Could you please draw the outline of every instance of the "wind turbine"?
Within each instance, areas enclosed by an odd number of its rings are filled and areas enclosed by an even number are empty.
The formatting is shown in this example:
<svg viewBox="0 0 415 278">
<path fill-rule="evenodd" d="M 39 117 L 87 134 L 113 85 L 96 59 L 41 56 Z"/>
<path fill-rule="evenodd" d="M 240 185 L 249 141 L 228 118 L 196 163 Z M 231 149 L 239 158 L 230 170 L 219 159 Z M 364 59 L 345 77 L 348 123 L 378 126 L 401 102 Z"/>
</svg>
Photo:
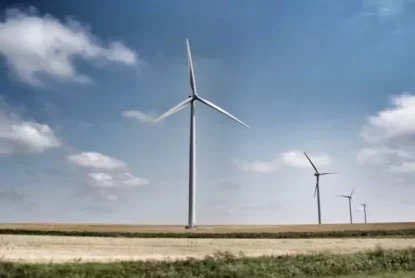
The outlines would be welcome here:
<svg viewBox="0 0 415 278">
<path fill-rule="evenodd" d="M 314 193 L 314 197 L 315 199 L 317 193 L 318 216 L 318 221 L 320 225 L 321 223 L 321 210 L 320 197 L 319 178 L 322 174 L 323 175 L 335 174 L 336 172 L 323 173 L 319 173 L 316 167 L 306 153 L 304 152 L 305 155 L 312 166 L 314 168 L 315 172 L 314 176 L 316 177 L 316 185 Z"/>
<path fill-rule="evenodd" d="M 196 100 L 229 117 L 244 126 L 249 128 L 250 127 L 223 109 L 211 102 L 199 96 L 197 92 L 190 47 L 188 39 L 186 39 L 188 62 L 188 67 L 190 78 L 190 86 L 192 91 L 192 95 L 154 120 L 154 123 L 158 122 L 167 117 L 181 110 L 190 104 L 190 140 L 189 163 L 189 198 L 188 221 L 187 229 L 196 229 L 195 220 L 196 178 L 196 135 L 195 131 L 196 125 L 195 108 Z"/>
<path fill-rule="evenodd" d="M 354 187 L 352 191 L 350 194 L 351 195 L 337 195 L 344 198 L 348 198 L 349 204 L 350 221 L 351 225 L 353 223 L 352 218 L 351 202 L 353 202 L 354 204 L 352 197 L 352 196 L 354 192 Z"/>
<path fill-rule="evenodd" d="M 363 206 L 364 210 L 364 214 L 365 224 L 367 224 L 367 218 L 366 209 L 367 205 L 365 202 L 364 204 L 360 204 Z"/>
</svg>

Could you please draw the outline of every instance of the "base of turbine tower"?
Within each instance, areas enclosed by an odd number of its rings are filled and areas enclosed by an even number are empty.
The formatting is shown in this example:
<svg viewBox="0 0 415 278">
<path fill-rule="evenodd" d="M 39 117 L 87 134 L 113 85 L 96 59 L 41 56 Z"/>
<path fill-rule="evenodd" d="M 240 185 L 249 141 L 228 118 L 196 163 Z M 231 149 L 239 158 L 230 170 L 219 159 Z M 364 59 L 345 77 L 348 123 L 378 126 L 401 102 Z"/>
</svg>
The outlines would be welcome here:
<svg viewBox="0 0 415 278">
<path fill-rule="evenodd" d="M 196 224 L 195 226 L 190 226 L 186 225 L 185 228 L 186 229 L 193 230 L 197 228 Z"/>
</svg>

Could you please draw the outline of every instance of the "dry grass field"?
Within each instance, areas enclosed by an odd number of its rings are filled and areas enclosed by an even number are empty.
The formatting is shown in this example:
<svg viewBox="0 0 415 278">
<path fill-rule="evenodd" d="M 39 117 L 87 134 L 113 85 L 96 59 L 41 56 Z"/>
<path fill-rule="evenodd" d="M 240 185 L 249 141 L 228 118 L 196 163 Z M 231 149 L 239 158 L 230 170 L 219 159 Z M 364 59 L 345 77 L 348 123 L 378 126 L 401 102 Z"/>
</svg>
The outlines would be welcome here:
<svg viewBox="0 0 415 278">
<path fill-rule="evenodd" d="M 29 262 L 46 262 L 52 260 L 58 262 L 72 261 L 78 259 L 86 261 L 137 260 L 174 258 L 179 259 L 189 257 L 201 258 L 217 251 L 237 253 L 241 251 L 249 256 L 292 254 L 302 254 L 312 252 L 335 252 L 339 253 L 360 251 L 375 248 L 378 244 L 387 249 L 399 249 L 411 247 L 415 247 L 415 238 L 340 238 L 296 239 L 223 239 L 195 238 L 191 239 L 181 238 L 113 238 L 85 237 L 69 237 L 38 235 L 0 235 L 0 255 L 6 260 Z M 377 223 L 375 224 L 339 224 L 309 225 L 243 226 L 200 226 L 191 233 L 253 233 L 304 232 L 322 232 L 356 230 L 392 230 L 415 229 L 415 223 Z M 50 231 L 112 232 L 167 233 L 182 233 L 188 231 L 182 226 L 117 225 L 67 224 L 34 224 L 0 224 L 0 229 L 8 229 Z"/>
<path fill-rule="evenodd" d="M 330 238 L 300 238 L 256 238 L 262 233 L 320 233 L 351 231 L 368 231 L 415 230 L 415 223 L 340 224 L 332 225 L 226 226 L 199 226 L 197 230 L 190 231 L 181 226 L 116 225 L 69 224 L 0 224 L 0 230 L 14 230 L 43 231 L 89 232 L 93 235 L 101 232 L 118 233 L 145 233 L 149 238 L 109 237 L 83 236 L 59 236 L 59 232 L 52 235 L 29 235 L 25 234 L 13 235 L 6 231 L 0 235 L 0 276 L 9 277 L 43 277 L 47 278 L 64 277 L 185 277 L 268 277 L 272 273 L 273 277 L 414 277 L 415 247 L 415 237 L 349 237 L 346 232 L 341 239 L 336 235 Z M 207 234 L 212 233 L 224 235 L 251 233 L 256 235 L 252 238 L 213 238 L 209 235 L 205 238 L 154 238 L 160 233 L 173 233 L 181 235 L 186 232 Z M 212 260 L 204 256 L 229 252 L 238 256 L 242 252 L 245 258 L 220 257 Z M 301 257 L 262 257 L 265 255 L 308 255 Z M 205 260 L 182 261 L 190 257 Z M 84 262 L 97 262 L 93 264 L 84 264 Z"/>
<path fill-rule="evenodd" d="M 373 250 L 379 245 L 384 249 L 403 249 L 415 246 L 415 239 L 390 239 L 386 238 L 368 239 L 347 238 L 337 239 L 171 239 L 149 238 L 111 238 L 40 236 L 11 235 L 1 235 L 0 240 L 0 255 L 3 261 L 31 262 L 36 263 L 61 262 L 69 262 L 79 260 L 83 262 L 94 261 L 104 262 L 124 260 L 150 260 L 183 259 L 190 257 L 201 259 L 208 255 L 212 255 L 216 252 L 230 252 L 237 255 L 241 251 L 247 256 L 252 257 L 267 255 L 305 254 L 310 254 L 318 252 L 349 253 L 360 251 Z"/>
<path fill-rule="evenodd" d="M 184 229 L 184 226 L 174 225 L 123 225 L 101 224 L 59 224 L 49 223 L 45 224 L 35 223 L 18 223 L 0 224 L 0 230 L 5 229 L 33 230 L 46 231 L 76 231 L 99 232 L 132 232 L 149 233 L 166 232 L 179 233 L 183 232 L 204 233 L 262 233 L 297 232 L 322 232 L 359 230 L 363 231 L 382 230 L 396 230 L 415 229 L 415 222 L 404 222 L 400 223 L 395 223 L 343 224 L 302 225 L 234 225 L 230 226 L 222 225 L 200 225 L 197 229 L 192 231 Z"/>
</svg>

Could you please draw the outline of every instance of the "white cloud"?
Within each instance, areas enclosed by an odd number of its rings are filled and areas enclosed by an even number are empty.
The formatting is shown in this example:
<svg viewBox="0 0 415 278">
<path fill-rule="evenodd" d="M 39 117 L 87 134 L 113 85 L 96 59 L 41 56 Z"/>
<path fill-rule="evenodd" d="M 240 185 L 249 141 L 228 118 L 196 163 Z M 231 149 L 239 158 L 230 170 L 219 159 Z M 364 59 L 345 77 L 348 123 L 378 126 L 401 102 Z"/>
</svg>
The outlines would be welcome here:
<svg viewBox="0 0 415 278">
<path fill-rule="evenodd" d="M 415 162 L 403 162 L 402 164 L 398 165 L 392 165 L 391 164 L 390 169 L 392 172 L 409 173 L 414 173 L 415 171 Z"/>
<path fill-rule="evenodd" d="M 364 148 L 360 150 L 357 156 L 357 162 L 360 164 L 370 163 L 375 164 L 380 164 L 389 162 L 389 158 L 392 156 L 400 158 L 406 158 L 404 159 L 414 158 L 414 157 L 410 152 L 400 149 L 393 149 L 383 146 L 382 147 L 370 148 Z"/>
<path fill-rule="evenodd" d="M 114 202 L 119 201 L 120 197 L 119 194 L 112 189 L 100 188 L 92 188 L 96 190 L 93 191 L 94 195 L 94 198 L 98 198 L 96 199 L 101 200 L 112 202 Z"/>
<path fill-rule="evenodd" d="M 141 123 L 149 124 L 155 121 L 155 117 L 149 115 L 137 110 L 127 110 L 122 112 L 122 116 L 126 118 L 129 118 L 134 119 Z"/>
<path fill-rule="evenodd" d="M 110 201 L 114 202 L 119 200 L 119 196 L 118 194 L 110 193 L 104 191 L 102 195 L 103 195 L 103 198 L 109 201 Z"/>
<path fill-rule="evenodd" d="M 125 173 L 123 178 L 122 179 L 122 184 L 124 185 L 133 187 L 147 185 L 149 184 L 149 181 L 146 179 L 140 178 L 135 176 L 130 173 L 126 172 L 128 173 Z"/>
<path fill-rule="evenodd" d="M 86 184 L 89 188 L 93 189 L 95 193 L 102 198 L 109 201 L 119 201 L 119 194 L 120 190 L 131 188 L 141 187 L 149 184 L 149 181 L 145 179 L 137 177 L 128 172 L 124 173 L 109 174 L 104 172 L 93 172 L 89 173 L 86 179 Z"/>
<path fill-rule="evenodd" d="M 390 97 L 389 101 L 392 106 L 380 111 L 375 115 L 368 118 L 366 125 L 362 128 L 361 135 L 365 141 L 373 145 L 363 149 L 358 153 L 357 158 L 358 163 L 362 164 L 366 163 L 379 164 L 386 164 L 389 168 L 389 170 L 396 173 L 415 172 L 415 163 L 409 160 L 415 159 L 415 154 L 413 151 L 415 135 L 415 96 L 408 93 Z"/>
<path fill-rule="evenodd" d="M 115 186 L 115 184 L 112 176 L 106 173 L 96 172 L 92 172 L 94 173 L 89 173 L 88 176 L 87 184 L 92 187 L 99 188 L 114 188 Z"/>
<path fill-rule="evenodd" d="M 279 154 L 274 160 L 266 161 L 262 161 L 256 160 L 252 162 L 246 162 L 234 161 L 234 165 L 244 171 L 251 172 L 266 174 L 271 174 L 277 172 L 280 168 L 284 166 L 293 167 L 312 167 L 305 156 L 304 153 L 298 150 L 292 150 Z M 308 154 L 315 165 L 318 167 L 329 165 L 333 162 L 327 154 Z"/>
<path fill-rule="evenodd" d="M 248 172 L 253 172 L 265 174 L 271 174 L 277 172 L 280 166 L 280 164 L 279 160 L 266 161 L 262 161 L 257 160 L 250 162 L 245 162 L 235 161 L 233 162 L 235 166 L 236 166 L 242 170 Z"/>
<path fill-rule="evenodd" d="M 126 163 L 122 161 L 115 158 L 110 157 L 97 152 L 85 152 L 81 153 L 68 156 L 68 160 L 72 163 L 76 165 L 81 167 L 93 169 L 110 170 L 122 169 L 126 167 Z"/>
<path fill-rule="evenodd" d="M 388 141 L 394 139 L 411 136 L 415 136 L 415 96 L 406 93 L 399 96 L 394 96 L 389 100 L 394 107 L 378 112 L 376 116 L 369 117 L 367 125 L 362 130 L 361 134 L 367 142 L 377 142 Z"/>
<path fill-rule="evenodd" d="M 135 176 L 129 172 L 126 171 L 127 165 L 125 162 L 96 152 L 85 152 L 68 156 L 68 160 L 72 163 L 78 166 L 92 170 L 85 178 L 85 184 L 86 188 L 91 189 L 94 194 L 102 199 L 109 201 L 118 201 L 120 190 L 130 189 L 148 185 L 150 182 L 146 179 Z M 101 170 L 99 171 L 93 171 L 95 170 Z"/>
<path fill-rule="evenodd" d="M 49 15 L 41 16 L 35 13 L 33 8 L 30 12 L 14 9 L 7 9 L 4 21 L 0 22 L 0 51 L 5 57 L 10 70 L 22 81 L 34 86 L 45 86 L 40 76 L 51 77 L 61 80 L 80 83 L 87 83 L 91 81 L 89 77 L 77 72 L 74 65 L 73 58 L 78 57 L 88 60 L 103 59 L 112 62 L 116 62 L 131 66 L 145 62 L 138 61 L 136 53 L 119 42 L 111 42 L 106 46 L 90 33 L 88 29 L 76 21 L 67 19 L 65 23 Z"/>
<path fill-rule="evenodd" d="M 0 154 L 29 153 L 40 153 L 50 149 L 61 147 L 62 143 L 55 135 L 53 129 L 46 124 L 42 124 L 32 120 L 23 120 L 20 115 L 17 114 L 12 107 L 2 100 L 0 100 Z"/>
<path fill-rule="evenodd" d="M 303 152 L 296 150 L 294 151 L 289 151 L 282 154 L 281 155 L 281 159 L 284 164 L 289 166 L 296 167 L 309 167 L 311 166 L 309 162 L 305 156 Z M 307 154 L 316 166 L 316 167 L 330 165 L 331 163 L 331 158 L 326 154 L 314 154 L 311 156 Z"/>
<path fill-rule="evenodd" d="M 375 15 L 385 18 L 385 17 L 389 17 L 396 16 L 401 14 L 405 11 L 406 7 L 410 2 L 415 2 L 412 0 L 364 0 L 363 4 L 367 11 L 369 11 L 364 14 L 368 14 L 371 12 Z"/>
</svg>

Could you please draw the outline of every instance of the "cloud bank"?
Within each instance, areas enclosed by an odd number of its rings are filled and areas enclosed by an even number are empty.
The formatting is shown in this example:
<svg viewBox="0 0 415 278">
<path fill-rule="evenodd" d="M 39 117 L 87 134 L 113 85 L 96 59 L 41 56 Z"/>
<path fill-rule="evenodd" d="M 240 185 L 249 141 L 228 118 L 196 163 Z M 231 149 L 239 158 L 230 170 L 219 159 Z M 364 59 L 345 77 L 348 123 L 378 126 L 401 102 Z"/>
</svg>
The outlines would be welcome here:
<svg viewBox="0 0 415 278">
<path fill-rule="evenodd" d="M 96 195 L 107 201 L 118 201 L 120 190 L 136 188 L 150 184 L 149 180 L 142 178 L 136 176 L 127 171 L 128 166 L 126 162 L 97 152 L 83 152 L 77 154 L 69 155 L 67 158 L 69 162 L 81 168 L 87 169 L 89 172 L 85 178 L 85 185 L 94 191 Z"/>
<path fill-rule="evenodd" d="M 105 45 L 86 28 L 76 21 L 68 19 L 64 23 L 50 15 L 41 16 L 32 8 L 26 11 L 15 9 L 6 10 L 4 21 L 0 22 L 0 53 L 4 55 L 9 68 L 20 81 L 35 86 L 45 86 L 43 77 L 51 77 L 59 80 L 85 84 L 92 81 L 89 77 L 78 72 L 75 67 L 73 57 L 81 58 L 86 61 L 99 60 L 99 59 L 131 66 L 145 63 L 137 58 L 137 54 L 132 50 L 128 48 L 121 42 L 114 41 Z"/>
<path fill-rule="evenodd" d="M 141 123 L 148 124 L 150 124 L 154 122 L 156 118 L 150 115 L 137 110 L 127 110 L 122 112 L 122 116 L 126 118 L 133 119 Z"/>
<path fill-rule="evenodd" d="M 366 124 L 362 127 L 361 135 L 365 142 L 371 146 L 361 149 L 357 156 L 358 163 L 363 164 L 373 164 L 377 165 L 384 164 L 391 171 L 397 173 L 408 173 L 415 172 L 415 155 L 414 151 L 415 135 L 415 96 L 406 92 L 400 95 L 394 95 L 389 100 L 391 106 L 380 111 L 375 115 L 368 117 Z"/>
<path fill-rule="evenodd" d="M 233 161 L 234 165 L 243 171 L 252 172 L 263 174 L 271 174 L 277 172 L 281 168 L 285 166 L 288 167 L 298 167 L 302 168 L 307 167 L 312 167 L 302 151 L 296 150 L 292 150 L 280 154 L 273 160 L 269 161 L 265 161 L 255 160 L 251 162 L 247 162 Z M 332 164 L 332 160 L 329 155 L 323 153 L 319 154 L 308 154 L 313 162 L 317 167 L 324 166 Z"/>
<path fill-rule="evenodd" d="M 109 170 L 113 170 L 126 168 L 126 163 L 118 159 L 96 152 L 82 152 L 84 153 L 75 154 L 68 156 L 68 161 L 80 167 L 92 169 Z"/>
<path fill-rule="evenodd" d="M 0 154 L 18 154 L 41 153 L 54 148 L 60 148 L 62 145 L 61 141 L 56 136 L 53 129 L 48 125 L 32 120 L 25 120 L 19 115 L 18 111 L 3 100 L 0 100 Z"/>
</svg>

